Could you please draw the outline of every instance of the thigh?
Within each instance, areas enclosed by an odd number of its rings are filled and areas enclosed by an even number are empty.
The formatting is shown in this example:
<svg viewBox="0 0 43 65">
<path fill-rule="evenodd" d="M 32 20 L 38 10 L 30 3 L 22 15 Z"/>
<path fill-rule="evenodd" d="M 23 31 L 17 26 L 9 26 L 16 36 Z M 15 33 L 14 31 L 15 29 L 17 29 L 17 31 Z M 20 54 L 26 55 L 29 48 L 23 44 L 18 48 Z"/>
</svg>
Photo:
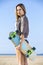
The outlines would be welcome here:
<svg viewBox="0 0 43 65">
<path fill-rule="evenodd" d="M 18 60 L 18 64 L 20 65 L 24 65 L 24 56 L 21 52 L 21 51 L 16 49 L 16 55 Z"/>
<path fill-rule="evenodd" d="M 17 61 L 19 60 L 19 50 L 16 49 L 16 53 Z"/>
<path fill-rule="evenodd" d="M 16 49 L 16 56 L 18 61 L 21 61 L 21 55 L 22 55 L 20 51 L 21 50 Z"/>
</svg>

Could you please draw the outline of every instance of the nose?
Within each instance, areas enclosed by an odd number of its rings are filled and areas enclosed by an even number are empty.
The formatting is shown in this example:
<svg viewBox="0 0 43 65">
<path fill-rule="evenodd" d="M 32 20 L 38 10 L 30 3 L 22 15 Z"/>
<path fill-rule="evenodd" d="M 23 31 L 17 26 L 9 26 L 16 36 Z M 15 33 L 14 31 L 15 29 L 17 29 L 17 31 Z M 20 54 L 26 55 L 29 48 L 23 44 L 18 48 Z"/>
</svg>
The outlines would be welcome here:
<svg viewBox="0 0 43 65">
<path fill-rule="evenodd" d="M 20 13 L 19 9 L 17 12 Z"/>
<path fill-rule="evenodd" d="M 19 9 L 17 12 L 20 13 Z"/>
</svg>

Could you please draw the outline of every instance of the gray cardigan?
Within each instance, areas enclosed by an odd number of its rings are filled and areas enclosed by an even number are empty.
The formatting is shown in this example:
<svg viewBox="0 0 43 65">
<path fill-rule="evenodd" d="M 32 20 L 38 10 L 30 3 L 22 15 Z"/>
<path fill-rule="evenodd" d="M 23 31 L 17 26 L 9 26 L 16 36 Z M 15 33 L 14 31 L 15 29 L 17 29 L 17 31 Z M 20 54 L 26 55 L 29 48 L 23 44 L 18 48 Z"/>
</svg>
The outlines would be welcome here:
<svg viewBox="0 0 43 65">
<path fill-rule="evenodd" d="M 28 18 L 25 16 L 27 15 L 23 16 L 23 17 L 18 19 L 16 26 L 17 26 L 17 29 L 18 31 L 20 26 L 22 30 L 21 31 L 24 35 L 24 36 L 26 39 L 29 33 L 29 27 Z M 22 22 L 21 26 L 20 23 L 20 22 Z"/>
</svg>

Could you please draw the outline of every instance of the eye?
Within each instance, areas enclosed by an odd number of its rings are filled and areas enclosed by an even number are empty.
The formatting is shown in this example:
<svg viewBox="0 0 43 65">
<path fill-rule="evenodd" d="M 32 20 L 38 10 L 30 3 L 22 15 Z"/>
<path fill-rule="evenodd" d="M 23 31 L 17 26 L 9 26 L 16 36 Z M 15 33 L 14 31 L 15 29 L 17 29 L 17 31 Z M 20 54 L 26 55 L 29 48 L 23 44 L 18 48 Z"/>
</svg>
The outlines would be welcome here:
<svg viewBox="0 0 43 65">
<path fill-rule="evenodd" d="M 21 11 L 21 9 L 17 9 L 17 11 Z"/>
<path fill-rule="evenodd" d="M 18 10 L 21 11 L 21 9 Z"/>
</svg>

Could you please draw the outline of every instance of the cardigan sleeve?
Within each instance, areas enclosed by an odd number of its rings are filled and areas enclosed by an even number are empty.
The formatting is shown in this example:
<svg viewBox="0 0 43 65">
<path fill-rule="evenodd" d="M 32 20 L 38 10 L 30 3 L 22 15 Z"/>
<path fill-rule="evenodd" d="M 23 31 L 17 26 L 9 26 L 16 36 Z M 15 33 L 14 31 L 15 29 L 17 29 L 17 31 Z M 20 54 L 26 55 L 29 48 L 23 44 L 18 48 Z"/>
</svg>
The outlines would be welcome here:
<svg viewBox="0 0 43 65">
<path fill-rule="evenodd" d="M 28 36 L 29 32 L 29 22 L 27 17 L 25 17 L 24 20 L 23 32 L 25 38 Z"/>
</svg>

